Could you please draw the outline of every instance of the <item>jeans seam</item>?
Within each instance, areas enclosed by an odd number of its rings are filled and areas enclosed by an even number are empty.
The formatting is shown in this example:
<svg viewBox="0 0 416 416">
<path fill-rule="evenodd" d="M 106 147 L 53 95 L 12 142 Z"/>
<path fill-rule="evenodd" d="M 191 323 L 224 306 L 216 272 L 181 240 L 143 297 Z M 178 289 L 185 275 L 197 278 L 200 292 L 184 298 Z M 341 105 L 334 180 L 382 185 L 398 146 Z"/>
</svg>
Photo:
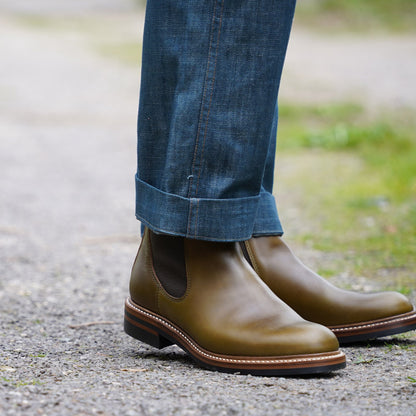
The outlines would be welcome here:
<svg viewBox="0 0 416 416">
<path fill-rule="evenodd" d="M 206 86 L 210 67 L 211 53 L 212 46 L 214 34 L 214 30 L 213 29 L 217 5 L 217 1 L 215 1 L 214 6 L 213 15 L 211 23 L 211 30 L 209 44 L 208 52 L 207 63 L 205 74 L 202 99 L 199 119 L 198 124 L 197 133 L 195 143 L 193 159 L 191 169 L 191 175 L 189 176 L 190 180 L 188 190 L 188 197 L 191 197 L 193 182 L 194 173 L 197 156 L 198 147 L 201 128 L 204 110 L 207 88 Z M 191 214 L 192 207 L 191 205 L 190 210 Z"/>
<path fill-rule="evenodd" d="M 222 24 L 224 4 L 224 0 L 222 0 L 221 4 L 221 8 L 219 16 L 217 39 L 215 51 L 215 59 L 213 67 L 213 74 L 211 82 L 211 88 L 205 124 L 204 134 L 200 159 L 202 163 L 205 147 L 208 128 L 208 125 L 211 107 L 216 76 L 216 69 L 218 58 L 218 53 Z M 195 196 L 197 197 L 198 193 L 200 178 L 202 170 L 202 166 L 200 166 L 197 180 L 195 192 Z"/>
<path fill-rule="evenodd" d="M 202 127 L 205 117 L 204 141 L 206 136 L 207 128 L 212 100 L 213 89 L 215 80 L 215 73 L 218 55 L 219 39 L 221 31 L 222 17 L 224 5 L 224 0 L 216 0 L 214 4 L 213 16 L 211 23 L 211 29 L 207 61 L 207 65 L 203 89 L 203 94 L 196 138 L 190 178 L 188 197 L 191 197 L 193 183 L 194 173 L 196 169 L 196 164 Z M 212 57 L 212 52 L 215 34 L 215 21 L 217 18 L 217 4 L 221 2 L 221 8 L 219 18 L 219 25 L 217 31 L 217 39 L 215 51 L 215 55 Z M 207 94 L 210 89 L 210 99 L 207 106 L 206 99 L 207 101 Z M 197 197 L 198 187 L 198 183 L 194 196 Z M 201 167 L 199 167 L 198 182 L 201 172 Z M 211 68 L 213 71 L 213 76 L 210 77 Z M 211 64 L 214 57 L 214 65 Z M 202 152 L 200 158 L 202 160 Z"/>
<path fill-rule="evenodd" d="M 224 0 L 219 0 L 215 0 L 214 4 L 213 15 L 211 23 L 211 29 L 207 61 L 207 68 L 206 68 L 201 106 L 197 132 L 195 143 L 194 152 L 191 170 L 191 174 L 189 177 L 188 198 L 191 198 L 196 161 L 197 161 L 201 130 L 204 119 L 205 109 L 208 90 L 211 89 L 206 118 L 203 142 L 200 159 L 202 161 L 203 152 L 205 145 L 210 108 L 212 101 L 212 97 L 215 78 L 215 73 L 218 55 L 219 39 L 221 31 L 222 16 L 224 5 Z M 213 74 L 212 79 L 209 79 L 212 57 L 211 55 L 215 36 L 214 29 L 215 28 L 214 24 L 217 17 L 217 4 L 221 1 L 221 6 L 219 26 L 217 32 L 217 38 L 215 54 L 215 59 L 213 69 Z M 191 234 L 192 213 L 193 209 L 191 201 L 189 208 L 188 217 L 188 229 L 187 233 Z M 202 170 L 200 165 L 199 169 L 197 182 L 194 196 L 197 197 L 198 193 L 200 175 Z M 193 235 L 197 236 L 197 232 L 195 228 Z M 198 213 L 198 202 L 197 205 L 197 209 L 196 218 Z M 195 224 L 196 229 L 197 224 Z"/>
</svg>

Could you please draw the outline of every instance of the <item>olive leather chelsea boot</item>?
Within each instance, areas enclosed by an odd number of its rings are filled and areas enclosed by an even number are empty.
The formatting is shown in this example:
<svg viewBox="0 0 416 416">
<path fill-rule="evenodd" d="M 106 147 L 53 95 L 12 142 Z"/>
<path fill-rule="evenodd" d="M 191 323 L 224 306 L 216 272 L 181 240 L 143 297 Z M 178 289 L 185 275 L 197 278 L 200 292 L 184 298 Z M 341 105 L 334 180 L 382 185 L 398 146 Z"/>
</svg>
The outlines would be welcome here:
<svg viewBox="0 0 416 416">
<path fill-rule="evenodd" d="M 275 295 L 256 274 L 244 258 L 239 243 L 224 243 L 201 241 L 155 234 L 146 228 L 132 271 L 130 286 L 130 297 L 126 300 L 124 327 L 128 335 L 160 349 L 175 343 L 191 355 L 199 364 L 207 368 L 225 372 L 261 375 L 297 375 L 326 373 L 345 367 L 345 354 L 339 350 L 337 338 L 324 326 L 306 321 Z"/>
<path fill-rule="evenodd" d="M 259 237 L 240 243 L 244 255 L 256 273 L 276 295 L 286 303 L 305 319 L 325 326 L 332 330 L 341 344 L 367 340 L 416 329 L 416 311 L 411 302 L 402 294 L 394 292 L 370 293 L 358 293 L 337 288 L 302 264 L 280 237 Z"/>
</svg>

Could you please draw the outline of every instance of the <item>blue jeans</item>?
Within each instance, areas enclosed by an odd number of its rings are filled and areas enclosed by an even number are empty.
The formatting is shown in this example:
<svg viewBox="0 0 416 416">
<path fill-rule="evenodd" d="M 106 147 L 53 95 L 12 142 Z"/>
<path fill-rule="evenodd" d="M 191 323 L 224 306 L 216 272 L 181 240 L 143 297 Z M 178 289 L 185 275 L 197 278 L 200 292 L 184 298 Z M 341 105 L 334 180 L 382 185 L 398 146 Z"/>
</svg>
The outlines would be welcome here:
<svg viewBox="0 0 416 416">
<path fill-rule="evenodd" d="M 148 0 L 143 45 L 142 71 L 138 126 L 138 167 L 136 177 L 136 216 L 144 225 L 157 232 L 197 239 L 217 241 L 243 241 L 255 236 L 283 234 L 272 192 L 278 115 L 277 108 L 277 96 L 296 0 Z"/>
</svg>

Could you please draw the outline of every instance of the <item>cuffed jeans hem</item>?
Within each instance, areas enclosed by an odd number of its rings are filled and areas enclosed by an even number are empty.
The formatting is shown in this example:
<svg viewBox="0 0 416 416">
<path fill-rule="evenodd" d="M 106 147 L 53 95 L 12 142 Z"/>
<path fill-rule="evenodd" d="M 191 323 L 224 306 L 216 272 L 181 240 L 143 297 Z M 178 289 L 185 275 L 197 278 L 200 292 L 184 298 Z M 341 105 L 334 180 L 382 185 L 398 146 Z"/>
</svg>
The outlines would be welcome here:
<svg viewBox="0 0 416 416">
<path fill-rule="evenodd" d="M 267 207 L 268 212 L 276 212 L 273 196 L 273 206 L 269 207 L 271 199 L 264 197 L 263 193 L 257 196 L 244 198 L 222 199 L 186 198 L 177 195 L 164 192 L 139 179 L 136 174 L 136 218 L 155 232 L 195 239 L 227 242 L 249 240 L 254 234 L 263 235 L 280 235 L 282 231 L 277 216 L 274 222 L 274 226 L 267 230 L 259 228 L 259 225 L 273 222 L 270 218 L 259 222 L 255 221 L 260 207 Z"/>
<path fill-rule="evenodd" d="M 270 193 L 263 191 L 260 194 L 260 199 L 256 218 L 253 231 L 252 237 L 271 236 L 283 236 L 283 229 L 279 217 L 274 196 Z"/>
</svg>

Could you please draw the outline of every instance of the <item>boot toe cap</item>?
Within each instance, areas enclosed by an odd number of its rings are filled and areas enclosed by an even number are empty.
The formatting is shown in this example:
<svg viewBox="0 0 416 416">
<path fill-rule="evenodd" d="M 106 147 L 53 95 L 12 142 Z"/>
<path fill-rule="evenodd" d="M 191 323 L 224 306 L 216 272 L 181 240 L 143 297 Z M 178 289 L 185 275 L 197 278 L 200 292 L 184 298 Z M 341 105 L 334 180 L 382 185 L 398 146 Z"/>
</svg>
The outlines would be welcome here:
<svg viewBox="0 0 416 416">
<path fill-rule="evenodd" d="M 292 344 L 291 353 L 294 354 L 314 354 L 339 350 L 339 344 L 337 338 L 333 333 L 333 332 L 324 326 L 311 322 L 305 321 L 295 326 L 288 328 L 286 337 L 288 344 Z"/>
<path fill-rule="evenodd" d="M 396 292 L 385 292 L 374 295 L 373 302 L 371 302 L 377 316 L 372 317 L 372 319 L 381 319 L 403 314 L 410 312 L 414 310 L 414 306 L 405 296 L 400 293 Z"/>
</svg>

